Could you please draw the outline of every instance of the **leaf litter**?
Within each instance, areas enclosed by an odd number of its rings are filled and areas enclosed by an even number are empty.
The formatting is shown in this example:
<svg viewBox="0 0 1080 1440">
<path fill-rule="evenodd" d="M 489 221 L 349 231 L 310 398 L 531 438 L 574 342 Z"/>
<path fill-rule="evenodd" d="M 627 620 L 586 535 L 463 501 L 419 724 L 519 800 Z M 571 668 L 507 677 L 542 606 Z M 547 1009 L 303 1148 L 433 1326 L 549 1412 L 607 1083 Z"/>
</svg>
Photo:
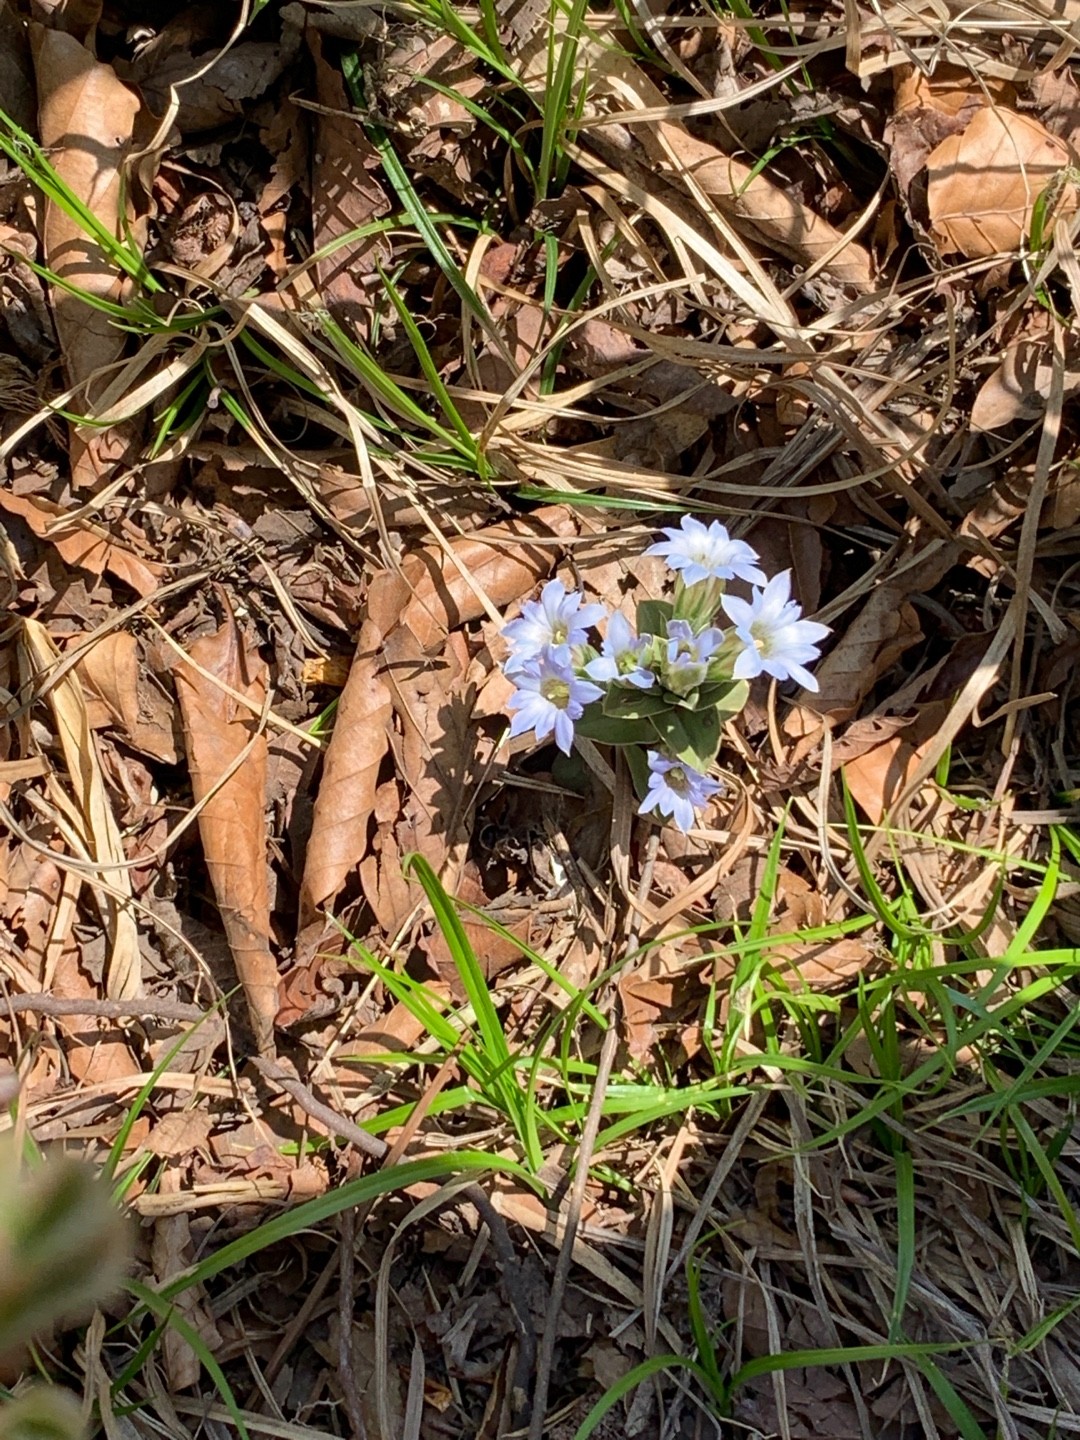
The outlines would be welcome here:
<svg viewBox="0 0 1080 1440">
<path fill-rule="evenodd" d="M 109 1162 L 145 1231 L 139 1270 L 162 1287 L 236 1238 L 251 1252 L 184 1291 L 160 1352 L 172 1429 L 333 1412 L 337 1434 L 629 1434 L 1044 1435 L 1076 1414 L 1077 1188 L 1070 991 L 1077 961 L 1075 471 L 1077 84 L 1065 19 L 1033 12 L 996 27 L 924 12 L 619 11 L 417 5 L 361 14 L 271 1 L 237 23 L 205 6 L 0 6 L 3 167 L 0 178 L 2 416 L 0 728 L 0 1068 L 13 1072 L 20 1132 Z M 725 788 L 690 835 L 637 818 L 632 778 L 612 747 L 586 740 L 570 757 L 507 734 L 506 624 L 553 578 L 627 617 L 662 584 L 647 545 L 682 513 L 723 520 L 832 632 L 813 693 L 757 680 L 719 755 Z M 508 1174 L 456 1195 L 428 1177 L 354 1218 L 274 1239 L 263 1223 L 390 1166 L 463 1149 L 525 1163 L 542 1188 Z M 650 1355 L 716 1352 L 714 1384 L 623 1383 Z M 147 1339 L 146 1317 L 128 1313 L 101 1358 L 114 1379 Z M 164 1397 L 151 1367 L 122 1387 L 134 1426 Z M 453 923 L 426 873 L 463 903 Z"/>
</svg>

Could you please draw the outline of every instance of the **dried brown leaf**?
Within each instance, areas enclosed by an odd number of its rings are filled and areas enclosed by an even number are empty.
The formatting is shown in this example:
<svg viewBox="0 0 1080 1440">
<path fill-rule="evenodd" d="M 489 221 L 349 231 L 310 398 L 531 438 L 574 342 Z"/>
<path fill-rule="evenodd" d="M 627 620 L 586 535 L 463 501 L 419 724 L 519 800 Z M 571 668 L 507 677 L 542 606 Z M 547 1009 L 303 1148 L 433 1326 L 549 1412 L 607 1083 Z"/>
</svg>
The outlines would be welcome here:
<svg viewBox="0 0 1080 1440">
<path fill-rule="evenodd" d="M 947 714 L 949 703 L 938 701 L 922 706 L 918 714 L 912 717 L 903 732 L 891 735 L 880 744 L 850 759 L 844 767 L 845 780 L 856 802 L 874 824 L 879 824 L 894 799 L 900 794 L 926 754 Z"/>
<path fill-rule="evenodd" d="M 961 553 L 955 543 L 934 544 L 918 563 L 903 568 L 872 591 L 863 608 L 840 633 L 837 644 L 816 668 L 819 692 L 802 696 L 785 723 L 785 732 L 792 737 L 820 732 L 820 715 L 839 720 L 850 719 L 877 681 L 922 636 L 917 616 L 907 597 L 928 592 L 942 579 Z"/>
<path fill-rule="evenodd" d="M 231 952 L 244 991 L 259 1052 L 273 1049 L 273 1024 L 278 1006 L 278 971 L 269 945 L 270 924 L 264 803 L 267 767 L 267 739 L 258 727 L 258 715 L 232 698 L 217 680 L 261 707 L 266 696 L 267 672 L 265 664 L 230 616 L 215 634 L 197 639 L 190 647 L 190 661 L 180 661 L 174 671 L 194 797 L 202 806 L 198 821 L 203 850 Z M 223 778 L 246 751 L 246 758 L 222 784 Z"/>
<path fill-rule="evenodd" d="M 737 219 L 764 245 L 802 266 L 813 265 L 835 250 L 827 271 L 839 281 L 864 291 L 872 285 L 872 269 L 869 254 L 858 240 L 845 241 L 844 234 L 800 200 L 793 188 L 780 186 L 761 173 L 669 122 L 659 122 L 654 139 L 643 126 L 642 140 L 654 163 L 664 172 L 691 181 L 731 217 Z"/>
<path fill-rule="evenodd" d="M 1006 82 L 988 77 L 978 82 L 968 69 L 960 66 L 938 65 L 930 75 L 914 65 L 898 66 L 894 72 L 895 97 L 893 113 L 886 127 L 885 138 L 889 147 L 890 165 L 902 194 L 907 197 L 913 178 L 924 168 L 928 156 L 943 140 L 964 130 L 977 110 L 989 104 L 1015 104 L 1015 89 Z"/>
<path fill-rule="evenodd" d="M 470 828 L 466 816 L 475 750 L 472 726 L 473 687 L 463 682 L 469 659 L 460 635 L 452 636 L 443 656 L 433 660 L 424 655 L 411 631 L 402 626 L 386 638 L 382 674 L 391 692 L 402 735 L 398 772 L 410 790 L 398 822 L 398 843 L 404 851 L 420 851 L 439 875 L 450 861 L 449 885 L 454 886 L 462 864 Z"/>
<path fill-rule="evenodd" d="M 107 229 L 123 240 L 128 216 L 124 211 L 120 171 L 130 149 L 139 100 L 108 65 L 100 64 L 79 40 L 68 34 L 34 25 L 31 34 L 39 97 L 39 136 L 59 176 Z M 52 296 L 55 321 L 69 382 L 84 387 L 75 407 L 89 410 L 103 391 L 109 377 L 90 378 L 122 357 L 127 339 L 112 319 L 78 297 L 56 286 Z M 43 235 L 46 263 L 60 278 L 100 299 L 119 304 L 123 297 L 122 278 L 101 245 L 52 201 L 45 202 Z M 84 433 L 75 427 L 71 435 L 72 477 L 76 487 L 93 485 L 127 454 L 131 439 L 130 426 Z"/>
<path fill-rule="evenodd" d="M 88 702 L 96 701 L 102 713 L 99 718 L 92 715 L 93 728 L 110 725 L 118 727 L 133 747 L 167 764 L 176 764 L 177 758 L 173 720 L 173 707 L 162 691 L 151 683 L 141 659 L 138 642 L 129 632 L 117 631 L 102 637 L 80 655 L 75 668 L 86 689 Z"/>
<path fill-rule="evenodd" d="M 407 626 L 425 652 L 441 646 L 449 633 L 486 612 L 478 588 L 499 611 L 528 591 L 539 579 L 549 574 L 557 557 L 552 539 L 577 533 L 577 521 L 567 506 L 549 506 L 529 516 L 511 519 L 469 536 L 455 538 L 449 542 L 450 554 L 433 549 L 411 558 L 403 568 L 413 593 L 401 614 L 401 623 Z"/>
<path fill-rule="evenodd" d="M 390 212 L 390 202 L 379 180 L 380 158 L 360 123 L 351 113 L 339 67 L 323 58 L 323 37 L 310 28 L 306 35 L 315 63 L 316 93 L 320 108 L 316 122 L 312 184 L 312 221 L 314 250 L 321 251 L 346 235 Z M 377 235 L 350 239 L 317 261 L 313 270 L 321 302 L 334 314 L 365 327 L 372 302 L 372 283 L 378 285 L 376 270 L 378 261 L 385 258 L 385 241 Z"/>
<path fill-rule="evenodd" d="M 982 384 L 973 402 L 970 418 L 971 429 L 978 431 L 992 431 L 1003 428 L 1017 420 L 1036 419 L 1044 413 L 1049 393 L 1052 368 L 1048 337 L 1018 339 L 1008 346 L 996 368 Z M 1067 369 L 1064 378 L 1064 399 L 1070 399 L 1080 388 L 1080 370 Z"/>
<path fill-rule="evenodd" d="M 142 560 L 132 552 L 114 543 L 105 530 L 83 521 L 63 527 L 59 522 L 64 513 L 63 507 L 41 496 L 19 495 L 0 489 L 0 506 L 23 519 L 35 535 L 53 545 L 66 563 L 99 576 L 107 571 L 143 597 L 153 594 L 159 586 L 160 566 Z"/>
<path fill-rule="evenodd" d="M 154 1277 L 160 1285 L 189 1268 L 195 1258 L 195 1246 L 188 1213 L 161 1216 L 154 1222 L 151 1249 L 151 1266 Z M 188 1342 L 172 1326 L 167 1326 L 163 1337 L 165 1369 L 171 1390 L 180 1390 L 197 1383 L 202 1373 L 202 1363 Z M 196 1332 L 212 1354 L 221 1347 L 221 1337 L 206 1306 L 202 1287 L 190 1287 L 177 1300 L 179 1315 Z M 176 1169 L 166 1168 L 160 1177 L 158 1194 L 180 1194 L 182 1178 Z M 162 1124 L 181 1117 L 167 1116 Z M 160 1124 L 151 1135 L 162 1129 Z"/>
<path fill-rule="evenodd" d="M 349 875 L 367 855 L 369 826 L 374 810 L 379 770 L 389 745 L 388 727 L 392 712 L 391 693 L 381 674 L 382 629 L 369 618 L 361 630 L 354 662 L 338 705 L 332 736 L 325 757 L 300 891 L 300 930 L 304 930 L 313 922 L 319 909 L 333 900 Z"/>
<path fill-rule="evenodd" d="M 1068 146 L 1032 117 L 1000 108 L 985 107 L 977 111 L 965 130 L 942 141 L 927 158 L 929 215 L 936 244 L 943 255 L 959 252 L 969 258 L 980 258 L 1017 250 L 1023 238 L 1030 232 L 1034 205 L 1041 193 L 1076 159 Z M 1064 186 L 1058 199 L 1056 215 L 1071 215 L 1078 205 L 1074 186 Z"/>
</svg>

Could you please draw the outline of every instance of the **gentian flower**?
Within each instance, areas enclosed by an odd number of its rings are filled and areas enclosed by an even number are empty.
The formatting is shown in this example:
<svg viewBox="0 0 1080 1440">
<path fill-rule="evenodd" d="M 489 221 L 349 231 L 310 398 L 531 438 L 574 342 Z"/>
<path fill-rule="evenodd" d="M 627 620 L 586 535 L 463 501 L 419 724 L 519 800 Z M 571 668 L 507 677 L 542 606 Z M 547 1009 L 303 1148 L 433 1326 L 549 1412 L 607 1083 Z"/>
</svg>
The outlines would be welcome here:
<svg viewBox="0 0 1080 1440">
<path fill-rule="evenodd" d="M 640 662 L 649 642 L 645 637 L 638 637 L 622 613 L 617 611 L 611 615 L 602 645 L 602 654 L 585 666 L 585 673 L 595 681 L 623 681 L 644 690 L 653 686 L 655 676 Z"/>
<path fill-rule="evenodd" d="M 733 678 L 749 680 L 765 673 L 781 681 L 793 679 L 806 689 L 816 693 L 819 684 L 805 668 L 806 663 L 817 659 L 820 654 L 819 642 L 830 633 L 829 627 L 801 618 L 801 607 L 790 598 L 790 571 L 784 571 L 769 581 L 763 591 L 755 588 L 750 602 L 724 595 L 722 605 L 744 647 L 733 665 Z"/>
<path fill-rule="evenodd" d="M 724 526 L 714 520 L 708 526 L 690 516 L 684 516 L 680 523 L 681 529 L 664 528 L 663 532 L 668 538 L 653 544 L 646 550 L 646 554 L 663 556 L 670 568 L 679 572 L 685 584 L 690 585 L 710 580 L 741 579 L 753 584 L 764 584 L 767 578 L 757 565 L 758 555 L 748 543 L 732 538 Z"/>
<path fill-rule="evenodd" d="M 510 735 L 515 736 L 533 730 L 539 742 L 553 733 L 557 747 L 569 756 L 572 746 L 575 721 L 581 717 L 585 706 L 600 698 L 603 692 L 598 686 L 574 675 L 569 645 L 549 646 L 541 648 L 534 656 L 523 660 L 511 674 L 517 688 L 507 702 L 507 709 L 517 712 L 511 720 Z"/>
<path fill-rule="evenodd" d="M 696 819 L 695 810 L 705 805 L 712 796 L 722 791 L 722 785 L 677 759 L 666 757 L 655 751 L 648 751 L 646 756 L 650 772 L 647 794 L 638 811 L 639 815 L 654 811 L 673 820 L 677 827 L 685 833 L 692 829 Z"/>
<path fill-rule="evenodd" d="M 695 634 L 688 620 L 674 619 L 667 622 L 668 645 L 663 678 L 664 687 L 679 695 L 685 696 L 700 686 L 706 679 L 709 661 L 724 641 L 724 633 L 716 628 L 709 628 Z"/>
<path fill-rule="evenodd" d="M 525 660 L 535 656 L 546 646 L 571 646 L 584 644 L 589 629 L 605 617 L 605 608 L 598 604 L 582 604 L 583 596 L 577 591 L 567 592 L 561 580 L 553 579 L 543 586 L 539 600 L 523 604 L 521 617 L 504 627 L 501 634 L 510 643 L 512 654 L 505 668 L 510 671 Z"/>
</svg>

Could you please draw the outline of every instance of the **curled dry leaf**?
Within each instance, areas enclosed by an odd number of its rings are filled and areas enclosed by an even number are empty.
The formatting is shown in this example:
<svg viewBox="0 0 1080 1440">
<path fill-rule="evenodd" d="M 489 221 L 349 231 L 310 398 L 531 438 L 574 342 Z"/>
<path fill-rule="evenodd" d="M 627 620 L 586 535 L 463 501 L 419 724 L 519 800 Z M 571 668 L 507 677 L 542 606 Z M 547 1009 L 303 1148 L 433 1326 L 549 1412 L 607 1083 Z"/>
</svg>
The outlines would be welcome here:
<svg viewBox="0 0 1080 1440">
<path fill-rule="evenodd" d="M 246 641 L 231 615 L 215 634 L 197 639 L 190 647 L 190 661 L 180 661 L 174 670 L 194 798 L 201 806 L 198 821 L 203 850 L 229 945 L 244 991 L 259 1053 L 273 1050 L 273 1024 L 278 1006 L 278 972 L 269 944 L 270 924 L 264 803 L 267 766 L 267 742 L 256 713 L 227 694 L 223 684 L 251 701 L 258 712 L 265 700 L 268 670 L 255 649 Z"/>
<path fill-rule="evenodd" d="M 66 564 L 86 570 L 99 577 L 106 570 L 144 598 L 154 593 L 159 585 L 160 566 L 142 560 L 130 551 L 112 542 L 105 530 L 86 522 L 77 522 L 61 528 L 60 521 L 65 508 L 41 496 L 19 495 L 0 489 L 0 506 L 23 519 L 36 536 L 52 544 Z"/>
<path fill-rule="evenodd" d="M 134 748 L 167 764 L 175 764 L 178 758 L 174 730 L 174 708 L 163 692 L 152 683 L 142 660 L 137 640 L 129 632 L 117 631 L 102 637 L 80 655 L 75 667 L 86 691 L 92 729 L 116 726 Z M 73 643 L 78 644 L 81 638 L 76 636 Z"/>
<path fill-rule="evenodd" d="M 1064 184 L 1063 171 L 1075 161 L 1070 148 L 1034 118 L 1001 108 L 986 107 L 977 111 L 965 130 L 942 141 L 928 157 L 928 205 L 933 236 L 943 256 L 958 252 L 971 259 L 1016 251 L 1031 229 L 1034 205 L 1050 184 L 1061 178 L 1055 215 L 1073 214 L 1077 206 L 1076 186 Z"/>
<path fill-rule="evenodd" d="M 683 188 L 689 185 L 702 191 L 746 234 L 802 266 L 808 267 L 831 255 L 826 269 L 832 277 L 861 291 L 871 288 L 872 270 L 869 253 L 857 239 L 849 239 L 797 197 L 791 187 L 777 184 L 764 174 L 690 134 L 683 126 L 661 119 L 653 125 L 633 127 L 654 168 Z M 590 92 L 594 101 L 602 96 L 627 108 L 667 108 L 669 99 L 612 37 L 586 30 L 578 46 L 586 52 L 591 75 Z M 542 26 L 523 48 L 528 77 L 539 88 L 548 84 L 548 38 Z M 603 144 L 604 129 L 595 130 L 591 143 Z"/>
<path fill-rule="evenodd" d="M 761 173 L 669 122 L 659 122 L 656 139 L 645 130 L 642 137 L 651 158 L 667 173 L 697 186 L 726 213 L 748 226 L 753 238 L 801 266 L 812 266 L 831 253 L 827 271 L 837 280 L 861 291 L 871 288 L 872 274 L 869 254 L 857 240 L 846 240 L 844 234 L 801 201 L 793 188 L 778 185 Z"/>
<path fill-rule="evenodd" d="M 118 239 L 124 235 L 127 218 L 122 205 L 121 167 L 129 151 L 139 101 L 108 65 L 101 64 L 73 35 L 33 26 L 32 45 L 38 84 L 40 140 L 60 178 Z M 76 407 L 89 411 L 108 383 L 108 376 L 97 375 L 122 357 L 126 338 L 112 319 L 73 294 L 56 286 L 52 296 L 56 327 L 70 384 L 85 386 Z M 47 265 L 63 280 L 100 299 L 117 304 L 123 299 L 122 278 L 103 248 L 55 203 L 46 201 L 44 215 L 44 246 Z M 92 486 L 126 455 L 133 434 L 127 425 L 106 431 L 84 432 L 74 428 L 71 438 L 72 475 L 75 486 Z"/>
<path fill-rule="evenodd" d="M 364 859 L 368 849 L 368 831 L 374 808 L 380 766 L 389 746 L 388 727 L 392 712 L 391 693 L 380 673 L 383 631 L 372 619 L 362 626 L 354 662 L 337 708 L 333 733 L 325 757 L 300 890 L 300 930 L 308 928 L 320 908 L 334 900 L 349 874 Z"/>
<path fill-rule="evenodd" d="M 185 1213 L 160 1216 L 153 1224 L 150 1260 L 153 1276 L 160 1285 L 190 1267 L 196 1257 L 196 1248 L 191 1232 L 189 1216 Z M 202 1373 L 202 1361 L 176 1328 L 167 1325 L 163 1338 L 163 1351 L 166 1376 L 171 1390 L 181 1390 L 198 1382 Z M 203 1287 L 192 1287 L 177 1296 L 177 1312 L 212 1354 L 221 1348 L 222 1340 L 207 1306 Z M 158 1194 L 180 1195 L 183 1177 L 176 1168 L 168 1167 L 161 1172 Z M 151 1132 L 151 1145 L 156 1132 Z M 169 1115 L 166 1120 L 179 1118 Z"/>
<path fill-rule="evenodd" d="M 1048 337 L 1018 339 L 1008 347 L 998 365 L 982 384 L 972 406 L 970 423 L 973 430 L 986 432 L 1001 429 L 1018 420 L 1036 419 L 1044 413 L 1050 388 L 1052 367 Z M 1080 371 L 1070 368 L 1064 375 L 1064 398 L 1068 401 L 1080 388 Z"/>
<path fill-rule="evenodd" d="M 48 690 L 48 700 L 82 824 L 82 840 L 87 856 L 98 864 L 101 888 L 94 887 L 95 899 L 101 909 L 110 938 L 106 972 L 106 995 L 114 999 L 129 999 L 141 994 L 141 962 L 135 917 L 131 905 L 131 884 L 120 832 L 110 804 L 81 684 L 76 674 L 70 670 Z M 55 665 L 61 654 L 44 626 L 36 620 L 22 620 L 21 648 L 25 685 L 29 688 Z"/>
<path fill-rule="evenodd" d="M 897 66 L 893 73 L 895 92 L 893 113 L 885 129 L 885 140 L 889 148 L 890 165 L 902 195 L 908 197 L 913 178 L 924 168 L 928 156 L 943 140 L 964 130 L 977 110 L 989 104 L 1013 105 L 1017 99 L 1015 89 L 1005 81 L 981 76 L 977 80 L 968 68 L 946 64 L 935 66 L 932 75 L 913 65 Z"/>
</svg>

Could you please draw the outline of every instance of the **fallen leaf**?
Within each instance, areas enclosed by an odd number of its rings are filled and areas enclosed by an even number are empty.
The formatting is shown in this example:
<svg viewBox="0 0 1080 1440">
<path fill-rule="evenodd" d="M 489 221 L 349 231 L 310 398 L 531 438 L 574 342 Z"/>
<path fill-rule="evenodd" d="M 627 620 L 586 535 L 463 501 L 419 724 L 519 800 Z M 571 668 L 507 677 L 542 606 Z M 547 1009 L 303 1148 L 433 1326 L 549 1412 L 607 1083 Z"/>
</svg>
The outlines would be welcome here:
<svg viewBox="0 0 1080 1440">
<path fill-rule="evenodd" d="M 766 173 L 740 162 L 671 122 L 659 121 L 655 138 L 642 126 L 642 140 L 652 161 L 660 171 L 699 188 L 725 211 L 748 227 L 752 236 L 797 264 L 809 267 L 831 254 L 827 269 L 835 279 L 860 291 L 871 288 L 872 274 L 869 254 L 858 240 L 846 240 L 844 234 L 800 200 L 794 187 L 776 185 Z"/>
<path fill-rule="evenodd" d="M 791 738 L 820 734 L 822 715 L 838 720 L 849 720 L 880 678 L 922 635 L 917 616 L 907 596 L 930 592 L 957 561 L 960 551 L 956 544 L 934 542 L 918 562 L 899 568 L 899 572 L 876 587 L 854 619 L 839 632 L 837 643 L 814 670 L 820 688 L 816 694 L 803 693 L 785 720 L 784 730 Z"/>
<path fill-rule="evenodd" d="M 903 790 L 933 743 L 950 707 L 948 701 L 936 701 L 922 706 L 917 714 L 911 717 L 903 732 L 892 735 L 879 744 L 850 759 L 844 767 L 845 780 L 855 801 L 874 824 L 880 824 L 892 802 Z"/>
<path fill-rule="evenodd" d="M 376 264 L 387 256 L 385 243 L 380 236 L 360 236 L 338 244 L 345 236 L 391 211 L 390 202 L 378 178 L 382 161 L 348 102 L 339 66 L 323 58 L 323 37 L 310 27 L 306 37 L 315 63 L 316 95 L 319 105 L 314 142 L 312 184 L 312 243 L 316 253 L 327 251 L 314 265 L 314 276 L 320 301 L 332 314 L 366 329 L 373 299 L 372 285 L 381 293 Z"/>
<path fill-rule="evenodd" d="M 268 670 L 255 649 L 242 635 L 231 615 L 215 634 L 199 638 L 189 648 L 190 661 L 179 661 L 174 669 L 194 798 L 202 806 L 198 819 L 202 847 L 230 949 L 244 991 L 259 1053 L 273 1050 L 273 1025 L 278 1006 L 278 971 L 269 943 L 270 925 L 264 804 L 267 766 L 267 739 L 258 729 L 258 713 L 265 699 Z M 217 680 L 254 703 L 255 712 L 232 698 Z M 247 756 L 223 784 L 223 778 L 245 750 Z"/>
<path fill-rule="evenodd" d="M 1003 428 L 1017 420 L 1034 420 L 1044 413 L 1050 388 L 1052 369 L 1048 337 L 1018 339 L 1007 347 L 998 365 L 982 384 L 973 403 L 970 416 L 970 427 L 976 431 L 993 431 Z M 1064 399 L 1071 399 L 1080 389 L 1080 371 L 1070 368 L 1064 375 Z"/>
<path fill-rule="evenodd" d="M 361 630 L 353 665 L 339 701 L 333 732 L 324 759 L 300 891 L 299 926 L 302 932 L 314 922 L 320 908 L 330 903 L 368 851 L 368 830 L 374 809 L 379 770 L 389 746 L 388 727 L 392 712 L 391 692 L 380 674 L 383 631 L 369 618 Z"/>
<path fill-rule="evenodd" d="M 964 130 L 977 110 L 991 104 L 1013 105 L 1016 99 L 1015 89 L 1006 82 L 990 77 L 974 77 L 968 68 L 939 63 L 930 74 L 913 65 L 897 66 L 893 73 L 895 92 L 893 112 L 886 126 L 884 139 L 889 148 L 890 166 L 902 195 L 908 197 L 913 179 L 923 169 L 930 154 L 943 140 Z"/>
<path fill-rule="evenodd" d="M 129 632 L 115 631 L 102 637 L 81 653 L 75 667 L 87 694 L 88 704 L 96 704 L 102 714 L 96 717 L 91 709 L 91 727 L 116 726 L 134 748 L 167 764 L 175 764 L 178 758 L 174 734 L 173 707 L 161 689 L 151 682 L 136 639 Z M 77 646 L 83 638 L 76 636 L 70 642 Z"/>
<path fill-rule="evenodd" d="M 943 255 L 959 252 L 971 259 L 1016 251 L 1030 231 L 1034 204 L 1050 183 L 1077 159 L 1066 145 L 1032 117 L 995 107 L 978 110 L 963 133 L 944 139 L 928 157 L 928 205 L 933 237 Z M 1067 183 L 1062 189 L 1054 213 L 1059 216 L 1072 214 L 1077 206 L 1076 186 Z"/>
<path fill-rule="evenodd" d="M 146 1149 L 158 1157 L 176 1158 L 205 1147 L 214 1124 L 214 1117 L 206 1111 L 197 1109 L 177 1110 L 166 1114 L 152 1126 L 146 1141 Z"/>
<path fill-rule="evenodd" d="M 551 539 L 577 534 L 577 521 L 567 506 L 548 506 L 526 517 L 514 518 L 468 536 L 456 537 L 449 542 L 449 551 L 431 549 L 409 559 L 402 568 L 411 588 L 411 596 L 401 613 L 401 623 L 409 629 L 425 652 L 441 646 L 450 632 L 486 613 L 478 589 L 500 611 L 550 572 L 557 557 Z"/>
<path fill-rule="evenodd" d="M 0 504 L 10 513 L 20 516 L 37 536 L 53 545 L 65 563 L 99 576 L 106 570 L 143 597 L 153 594 L 159 588 L 161 567 L 155 563 L 144 561 L 130 551 L 114 543 L 103 528 L 81 521 L 65 525 L 62 520 L 65 508 L 41 496 L 19 495 L 0 489 Z"/>
<path fill-rule="evenodd" d="M 1080 149 L 1080 92 L 1074 72 L 1068 64 L 1055 68 L 1046 68 L 1035 74 L 1029 82 L 1029 92 L 1039 117 L 1051 132 L 1061 138 L 1073 149 Z"/>
<path fill-rule="evenodd" d="M 139 100 L 108 65 L 100 64 L 78 39 L 66 33 L 32 25 L 31 40 L 38 84 L 40 140 L 59 176 L 105 228 L 121 240 L 130 219 L 123 202 L 121 170 L 130 149 Z M 82 387 L 71 408 L 89 413 L 112 377 L 100 373 L 123 356 L 127 339 L 113 319 L 58 285 L 52 293 L 53 313 L 70 385 Z M 123 300 L 123 277 L 102 246 L 54 202 L 45 201 L 43 235 L 46 263 L 63 281 L 114 305 Z M 94 486 L 128 455 L 135 435 L 131 424 L 87 432 L 73 425 L 69 444 L 74 487 Z"/>
<path fill-rule="evenodd" d="M 391 821 L 395 826 L 395 869 L 400 869 L 400 855 L 420 852 L 452 889 L 458 884 L 471 829 L 467 817 L 474 752 L 472 717 L 473 688 L 462 683 L 468 659 L 452 637 L 444 655 L 435 660 L 424 655 L 411 631 L 401 626 L 386 637 L 380 673 L 389 690 L 401 733 L 398 761 L 399 776 L 409 789 L 403 805 L 396 806 Z"/>
<path fill-rule="evenodd" d="M 9 0 L 0 0 L 0 87 L 5 113 L 23 130 L 32 134 L 36 119 L 35 93 L 30 52 L 25 26 Z"/>
<path fill-rule="evenodd" d="M 280 39 L 244 40 L 226 47 L 225 41 L 232 20 L 226 8 L 196 2 L 174 13 L 138 51 L 136 59 L 123 73 L 139 88 L 154 116 L 164 116 L 171 102 L 173 87 L 178 105 L 174 122 L 183 136 L 217 128 L 244 114 L 253 99 L 266 93 L 297 55 L 301 40 L 301 25 L 295 16 L 283 16 Z M 219 46 L 219 55 L 208 65 L 208 44 Z"/>
</svg>

